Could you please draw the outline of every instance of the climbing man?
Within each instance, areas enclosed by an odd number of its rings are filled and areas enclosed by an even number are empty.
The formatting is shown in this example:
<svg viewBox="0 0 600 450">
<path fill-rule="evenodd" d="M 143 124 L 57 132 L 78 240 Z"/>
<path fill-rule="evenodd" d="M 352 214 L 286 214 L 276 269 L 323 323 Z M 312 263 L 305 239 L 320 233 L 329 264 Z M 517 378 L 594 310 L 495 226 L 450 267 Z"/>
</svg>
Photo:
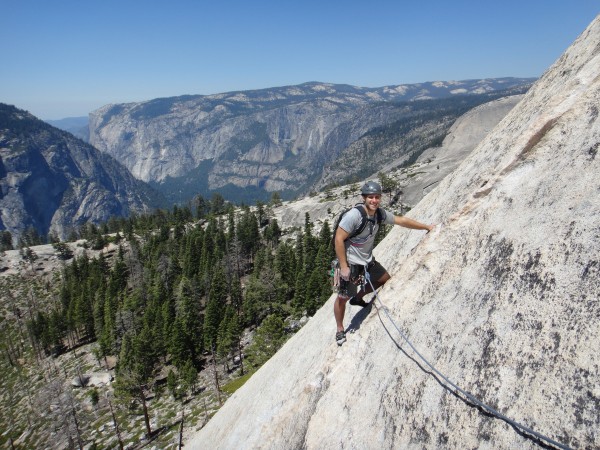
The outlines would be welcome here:
<svg viewBox="0 0 600 450">
<path fill-rule="evenodd" d="M 337 297 L 334 303 L 334 314 L 337 326 L 336 339 L 338 345 L 342 345 L 346 340 L 343 322 L 347 300 L 352 305 L 364 307 L 368 305 L 363 299 L 365 295 L 385 284 L 391 276 L 382 265 L 374 259 L 372 252 L 379 223 L 399 225 L 411 229 L 431 231 L 435 225 L 426 225 L 412 219 L 401 216 L 397 216 L 379 207 L 381 200 L 382 190 L 380 185 L 373 181 L 367 181 L 361 189 L 361 194 L 365 202 L 357 205 L 342 216 L 337 227 L 334 231 L 335 235 L 334 240 L 335 251 L 339 264 L 339 272 L 340 278 Z M 368 272 L 370 283 L 365 283 L 365 272 Z M 362 289 L 358 291 L 358 284 L 362 284 Z"/>
</svg>

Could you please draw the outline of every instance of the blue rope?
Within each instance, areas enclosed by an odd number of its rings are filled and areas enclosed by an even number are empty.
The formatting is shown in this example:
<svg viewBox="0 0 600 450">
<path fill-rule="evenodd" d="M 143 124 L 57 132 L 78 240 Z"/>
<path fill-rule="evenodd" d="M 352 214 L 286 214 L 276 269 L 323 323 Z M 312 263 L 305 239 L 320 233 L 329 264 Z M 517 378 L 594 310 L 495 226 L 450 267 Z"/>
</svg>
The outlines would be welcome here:
<svg viewBox="0 0 600 450">
<path fill-rule="evenodd" d="M 459 387 L 438 370 L 420 353 L 396 324 L 388 312 L 388 310 L 381 300 L 371 281 L 369 273 L 365 269 L 365 277 L 372 289 L 376 298 L 379 302 L 388 319 L 396 329 L 402 338 L 427 366 L 441 378 L 456 391 L 461 393 L 473 403 L 500 419 L 508 423 L 514 427 L 521 430 L 525 433 L 535 437 L 543 441 L 547 442 L 556 447 L 567 450 L 571 450 L 571 448 L 537 432 L 511 419 L 482 402 L 472 395 Z"/>
</svg>

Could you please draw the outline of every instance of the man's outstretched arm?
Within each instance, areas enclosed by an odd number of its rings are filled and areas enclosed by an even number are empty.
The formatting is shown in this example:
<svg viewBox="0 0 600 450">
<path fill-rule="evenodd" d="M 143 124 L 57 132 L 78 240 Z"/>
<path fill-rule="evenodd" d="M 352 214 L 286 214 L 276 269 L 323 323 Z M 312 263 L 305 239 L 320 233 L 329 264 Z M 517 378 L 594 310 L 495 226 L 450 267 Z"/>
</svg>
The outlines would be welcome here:
<svg viewBox="0 0 600 450">
<path fill-rule="evenodd" d="M 394 216 L 394 221 L 395 225 L 398 225 L 407 228 L 421 230 L 432 231 L 436 225 L 427 225 L 407 217 L 401 216 Z"/>
</svg>

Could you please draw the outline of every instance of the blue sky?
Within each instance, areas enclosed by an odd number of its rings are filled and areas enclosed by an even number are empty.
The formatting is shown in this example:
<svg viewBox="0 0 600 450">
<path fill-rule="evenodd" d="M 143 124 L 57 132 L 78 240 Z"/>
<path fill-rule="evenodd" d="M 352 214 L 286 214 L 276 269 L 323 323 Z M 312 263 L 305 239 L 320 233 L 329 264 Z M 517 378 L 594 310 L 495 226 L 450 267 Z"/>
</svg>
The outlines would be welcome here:
<svg viewBox="0 0 600 450">
<path fill-rule="evenodd" d="M 317 81 L 372 87 L 429 81 L 511 76 L 538 77 L 551 65 L 600 12 L 598 0 L 533 0 L 486 2 L 479 1 L 327 0 L 182 1 L 124 0 L 85 1 L 63 0 L 0 0 L 2 23 L 0 30 L 0 102 L 12 104 L 43 119 L 83 116 L 102 105 L 189 94 L 206 94 L 289 85 Z"/>
</svg>

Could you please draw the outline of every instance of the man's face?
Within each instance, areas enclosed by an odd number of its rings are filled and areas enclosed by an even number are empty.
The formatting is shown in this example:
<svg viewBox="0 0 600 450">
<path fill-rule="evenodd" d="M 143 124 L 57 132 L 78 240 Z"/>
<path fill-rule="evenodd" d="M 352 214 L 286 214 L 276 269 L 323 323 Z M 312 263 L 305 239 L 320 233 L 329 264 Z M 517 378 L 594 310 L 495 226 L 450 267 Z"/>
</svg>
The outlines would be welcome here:
<svg viewBox="0 0 600 450">
<path fill-rule="evenodd" d="M 379 194 L 370 194 L 372 195 L 368 195 L 364 196 L 365 200 L 365 205 L 371 214 L 375 212 L 379 206 L 379 205 L 381 201 L 381 195 Z"/>
</svg>

